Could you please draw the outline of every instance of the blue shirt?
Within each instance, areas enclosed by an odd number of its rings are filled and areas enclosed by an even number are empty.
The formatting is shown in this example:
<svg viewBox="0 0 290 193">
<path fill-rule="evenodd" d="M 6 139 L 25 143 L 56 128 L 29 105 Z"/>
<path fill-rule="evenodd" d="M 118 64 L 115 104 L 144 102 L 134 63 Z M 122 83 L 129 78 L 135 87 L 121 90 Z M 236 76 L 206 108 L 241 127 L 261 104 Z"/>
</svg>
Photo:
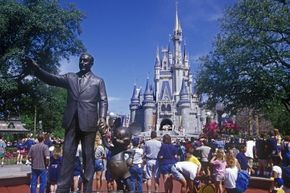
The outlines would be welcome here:
<svg viewBox="0 0 290 193">
<path fill-rule="evenodd" d="M 247 170 L 248 168 L 248 159 L 245 154 L 246 153 L 240 152 L 239 152 L 236 157 L 239 162 L 240 166 L 242 170 Z"/>
<path fill-rule="evenodd" d="M 172 144 L 164 144 L 164 142 L 161 146 L 158 156 L 160 165 L 161 164 L 173 164 L 177 162 L 176 156 L 178 152 L 178 149 Z M 162 159 L 160 159 L 160 156 L 162 156 Z"/>
</svg>

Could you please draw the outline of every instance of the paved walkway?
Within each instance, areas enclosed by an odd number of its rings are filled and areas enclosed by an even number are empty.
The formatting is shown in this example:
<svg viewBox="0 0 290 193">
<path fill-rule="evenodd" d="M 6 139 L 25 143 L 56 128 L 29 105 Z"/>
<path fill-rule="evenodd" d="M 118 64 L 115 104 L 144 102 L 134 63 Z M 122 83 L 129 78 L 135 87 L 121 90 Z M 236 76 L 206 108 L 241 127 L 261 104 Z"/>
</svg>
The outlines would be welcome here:
<svg viewBox="0 0 290 193">
<path fill-rule="evenodd" d="M 27 176 L 27 175 L 30 171 L 30 166 L 22 165 L 10 165 L 8 166 L 0 167 L 0 181 L 4 179 L 5 178 L 13 178 L 23 176 Z M 27 184 L 21 184 L 19 185 L 3 187 L 0 187 L 0 193 L 28 193 L 30 192 L 29 185 Z M 266 193 L 269 191 L 261 189 L 250 188 L 244 193 Z M 180 185 L 178 182 L 174 181 L 174 193 L 178 193 L 180 190 Z M 102 186 L 102 190 L 106 191 L 106 182 L 104 181 Z M 163 184 L 161 181 L 160 190 L 161 192 L 165 190 L 163 188 Z"/>
<path fill-rule="evenodd" d="M 16 177 L 25 176 L 29 173 L 31 172 L 31 167 L 28 165 L 20 164 L 22 165 L 5 165 L 2 167 L 0 167 L 0 179 L 5 178 L 9 178 Z"/>
</svg>

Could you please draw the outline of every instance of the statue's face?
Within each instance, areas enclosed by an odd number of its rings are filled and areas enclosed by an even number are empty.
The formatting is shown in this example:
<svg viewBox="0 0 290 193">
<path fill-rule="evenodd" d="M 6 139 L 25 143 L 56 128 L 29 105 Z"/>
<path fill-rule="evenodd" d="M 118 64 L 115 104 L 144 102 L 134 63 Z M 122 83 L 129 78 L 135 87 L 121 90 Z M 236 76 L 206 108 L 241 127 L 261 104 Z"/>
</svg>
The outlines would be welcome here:
<svg viewBox="0 0 290 193">
<path fill-rule="evenodd" d="M 80 57 L 79 63 L 79 67 L 81 72 L 85 73 L 89 71 L 90 71 L 91 68 L 93 64 L 92 63 L 90 56 L 86 54 L 82 54 Z"/>
<path fill-rule="evenodd" d="M 113 142 L 114 146 L 118 147 L 119 146 L 126 147 L 130 144 L 131 138 L 132 136 L 130 132 L 127 128 L 123 127 L 119 127 L 114 130 L 113 137 Z"/>
</svg>

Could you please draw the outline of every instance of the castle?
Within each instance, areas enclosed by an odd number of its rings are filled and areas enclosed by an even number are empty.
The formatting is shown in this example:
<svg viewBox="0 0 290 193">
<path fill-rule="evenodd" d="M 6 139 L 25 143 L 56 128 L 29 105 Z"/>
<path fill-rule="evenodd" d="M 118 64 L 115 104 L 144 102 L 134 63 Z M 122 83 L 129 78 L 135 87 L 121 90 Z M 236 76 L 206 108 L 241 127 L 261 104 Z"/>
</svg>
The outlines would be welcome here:
<svg viewBox="0 0 290 193">
<path fill-rule="evenodd" d="M 142 132 L 148 133 L 152 130 L 156 130 L 160 136 L 165 133 L 173 135 L 185 136 L 196 135 L 200 134 L 205 123 L 205 111 L 200 106 L 200 97 L 196 95 L 194 89 L 193 76 L 190 68 L 189 57 L 185 50 L 183 43 L 183 39 L 182 30 L 178 15 L 177 8 L 176 11 L 175 25 L 172 37 L 173 50 L 172 52 L 169 45 L 167 49 L 162 49 L 160 54 L 159 48 L 157 51 L 154 69 L 154 86 L 149 83 L 148 77 L 143 95 L 140 87 L 134 86 L 133 93 L 129 107 L 130 107 L 130 123 L 140 125 Z"/>
</svg>

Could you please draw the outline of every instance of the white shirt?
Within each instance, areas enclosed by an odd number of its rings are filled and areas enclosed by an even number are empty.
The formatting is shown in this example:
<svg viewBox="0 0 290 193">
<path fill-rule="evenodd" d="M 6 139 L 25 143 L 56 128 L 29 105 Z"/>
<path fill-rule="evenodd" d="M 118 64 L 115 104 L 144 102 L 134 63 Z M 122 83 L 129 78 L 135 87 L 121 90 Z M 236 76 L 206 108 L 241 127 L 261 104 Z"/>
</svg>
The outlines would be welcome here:
<svg viewBox="0 0 290 193">
<path fill-rule="evenodd" d="M 272 169 L 272 172 L 276 172 L 277 174 L 277 178 L 282 178 L 282 170 L 280 166 L 274 165 Z"/>
<path fill-rule="evenodd" d="M 245 155 L 248 157 L 252 158 L 253 160 L 254 156 L 253 149 L 255 145 L 255 141 L 251 140 L 250 140 L 246 142 L 246 150 Z"/>
<path fill-rule="evenodd" d="M 196 176 L 197 172 L 198 165 L 193 163 L 189 161 L 180 161 L 182 162 L 177 162 L 175 165 L 177 170 L 181 172 L 181 173 L 185 175 L 184 176 L 188 177 L 192 180 L 194 180 Z"/>
<path fill-rule="evenodd" d="M 135 153 L 133 160 L 133 164 L 142 164 L 143 162 L 143 153 L 144 153 L 143 149 L 139 148 L 134 148 L 132 149 L 136 152 Z"/>
<path fill-rule="evenodd" d="M 238 174 L 238 168 L 235 166 L 231 168 L 226 168 L 225 173 L 225 177 L 224 184 L 225 188 L 231 189 L 236 188 L 236 182 Z"/>
</svg>

